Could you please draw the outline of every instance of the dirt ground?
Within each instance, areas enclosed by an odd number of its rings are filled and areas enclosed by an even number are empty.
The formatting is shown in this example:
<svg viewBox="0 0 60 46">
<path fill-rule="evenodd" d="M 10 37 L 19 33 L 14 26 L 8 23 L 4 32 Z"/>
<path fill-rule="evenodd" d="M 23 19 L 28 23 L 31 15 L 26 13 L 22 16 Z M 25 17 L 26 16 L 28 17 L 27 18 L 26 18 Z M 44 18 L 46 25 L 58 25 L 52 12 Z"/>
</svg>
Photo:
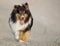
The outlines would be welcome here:
<svg viewBox="0 0 60 46">
<path fill-rule="evenodd" d="M 60 0 L 0 0 L 0 46 L 60 46 Z M 26 2 L 30 3 L 29 4 L 29 7 L 34 19 L 34 22 L 30 36 L 27 42 L 25 43 L 21 43 L 17 42 L 14 38 L 14 36 L 11 32 L 11 30 L 8 24 L 8 20 L 10 16 L 10 14 L 12 10 L 14 5 L 17 4 L 21 4 Z"/>
</svg>

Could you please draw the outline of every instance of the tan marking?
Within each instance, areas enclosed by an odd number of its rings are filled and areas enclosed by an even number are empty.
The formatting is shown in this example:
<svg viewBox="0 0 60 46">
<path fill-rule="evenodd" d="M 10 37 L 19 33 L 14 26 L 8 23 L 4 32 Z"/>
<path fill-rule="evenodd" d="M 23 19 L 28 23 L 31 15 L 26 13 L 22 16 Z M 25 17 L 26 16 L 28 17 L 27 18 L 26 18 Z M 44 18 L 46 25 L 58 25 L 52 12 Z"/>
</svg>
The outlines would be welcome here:
<svg viewBox="0 0 60 46">
<path fill-rule="evenodd" d="M 16 21 L 19 20 L 20 14 L 16 13 Z"/>
<path fill-rule="evenodd" d="M 28 16 L 28 14 L 24 14 L 24 22 Z"/>
<path fill-rule="evenodd" d="M 24 34 L 26 38 L 27 41 L 30 34 L 30 31 L 26 31 L 28 32 L 24 32 L 26 33 Z"/>
<path fill-rule="evenodd" d="M 30 31 L 25 32 L 25 34 L 21 29 L 19 32 L 19 40 L 21 40 L 25 42 L 25 40 L 26 42 L 30 33 Z"/>
</svg>

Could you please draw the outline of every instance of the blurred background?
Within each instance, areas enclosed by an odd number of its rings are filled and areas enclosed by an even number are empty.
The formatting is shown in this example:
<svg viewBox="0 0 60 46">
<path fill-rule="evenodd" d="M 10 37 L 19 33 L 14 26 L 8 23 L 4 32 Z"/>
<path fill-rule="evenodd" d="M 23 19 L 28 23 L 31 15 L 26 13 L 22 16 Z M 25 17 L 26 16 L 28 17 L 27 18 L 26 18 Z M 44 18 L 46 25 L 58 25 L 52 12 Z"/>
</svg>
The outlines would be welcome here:
<svg viewBox="0 0 60 46">
<path fill-rule="evenodd" d="M 0 46 L 60 46 L 60 0 L 0 0 Z M 8 20 L 10 16 L 10 14 L 14 7 L 14 5 L 19 4 L 20 5 L 26 2 L 27 2 L 28 2 L 30 10 L 32 14 L 34 19 L 34 23 L 32 29 L 31 34 L 29 38 L 29 42 L 26 44 L 22 44 L 16 41 L 15 40 L 13 34 L 12 35 L 11 30 L 8 24 Z"/>
</svg>

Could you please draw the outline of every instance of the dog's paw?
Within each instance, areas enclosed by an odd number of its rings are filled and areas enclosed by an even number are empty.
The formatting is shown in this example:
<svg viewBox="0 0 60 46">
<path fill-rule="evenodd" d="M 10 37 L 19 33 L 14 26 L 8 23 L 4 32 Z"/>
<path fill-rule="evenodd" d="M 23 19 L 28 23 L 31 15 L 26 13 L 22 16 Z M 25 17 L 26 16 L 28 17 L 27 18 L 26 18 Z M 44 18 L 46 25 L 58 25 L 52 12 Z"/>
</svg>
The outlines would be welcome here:
<svg viewBox="0 0 60 46">
<path fill-rule="evenodd" d="M 19 40 L 19 37 L 17 36 L 14 38 L 17 40 Z"/>
<path fill-rule="evenodd" d="M 24 43 L 24 41 L 23 40 L 19 40 L 19 42 Z"/>
</svg>

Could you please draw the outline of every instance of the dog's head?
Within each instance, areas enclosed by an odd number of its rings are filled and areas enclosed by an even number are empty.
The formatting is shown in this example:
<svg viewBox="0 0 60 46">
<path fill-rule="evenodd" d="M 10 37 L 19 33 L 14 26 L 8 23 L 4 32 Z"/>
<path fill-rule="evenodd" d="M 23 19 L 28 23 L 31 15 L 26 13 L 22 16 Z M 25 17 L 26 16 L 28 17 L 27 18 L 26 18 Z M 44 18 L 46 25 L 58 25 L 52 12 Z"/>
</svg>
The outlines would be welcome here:
<svg viewBox="0 0 60 46">
<path fill-rule="evenodd" d="M 11 14 L 11 18 L 13 22 L 15 22 L 19 20 L 20 20 L 20 24 L 24 24 L 25 23 L 28 21 L 31 14 L 30 12 L 28 3 L 24 3 L 26 4 L 22 4 L 22 6 L 18 5 L 15 5 L 13 10 Z"/>
</svg>

